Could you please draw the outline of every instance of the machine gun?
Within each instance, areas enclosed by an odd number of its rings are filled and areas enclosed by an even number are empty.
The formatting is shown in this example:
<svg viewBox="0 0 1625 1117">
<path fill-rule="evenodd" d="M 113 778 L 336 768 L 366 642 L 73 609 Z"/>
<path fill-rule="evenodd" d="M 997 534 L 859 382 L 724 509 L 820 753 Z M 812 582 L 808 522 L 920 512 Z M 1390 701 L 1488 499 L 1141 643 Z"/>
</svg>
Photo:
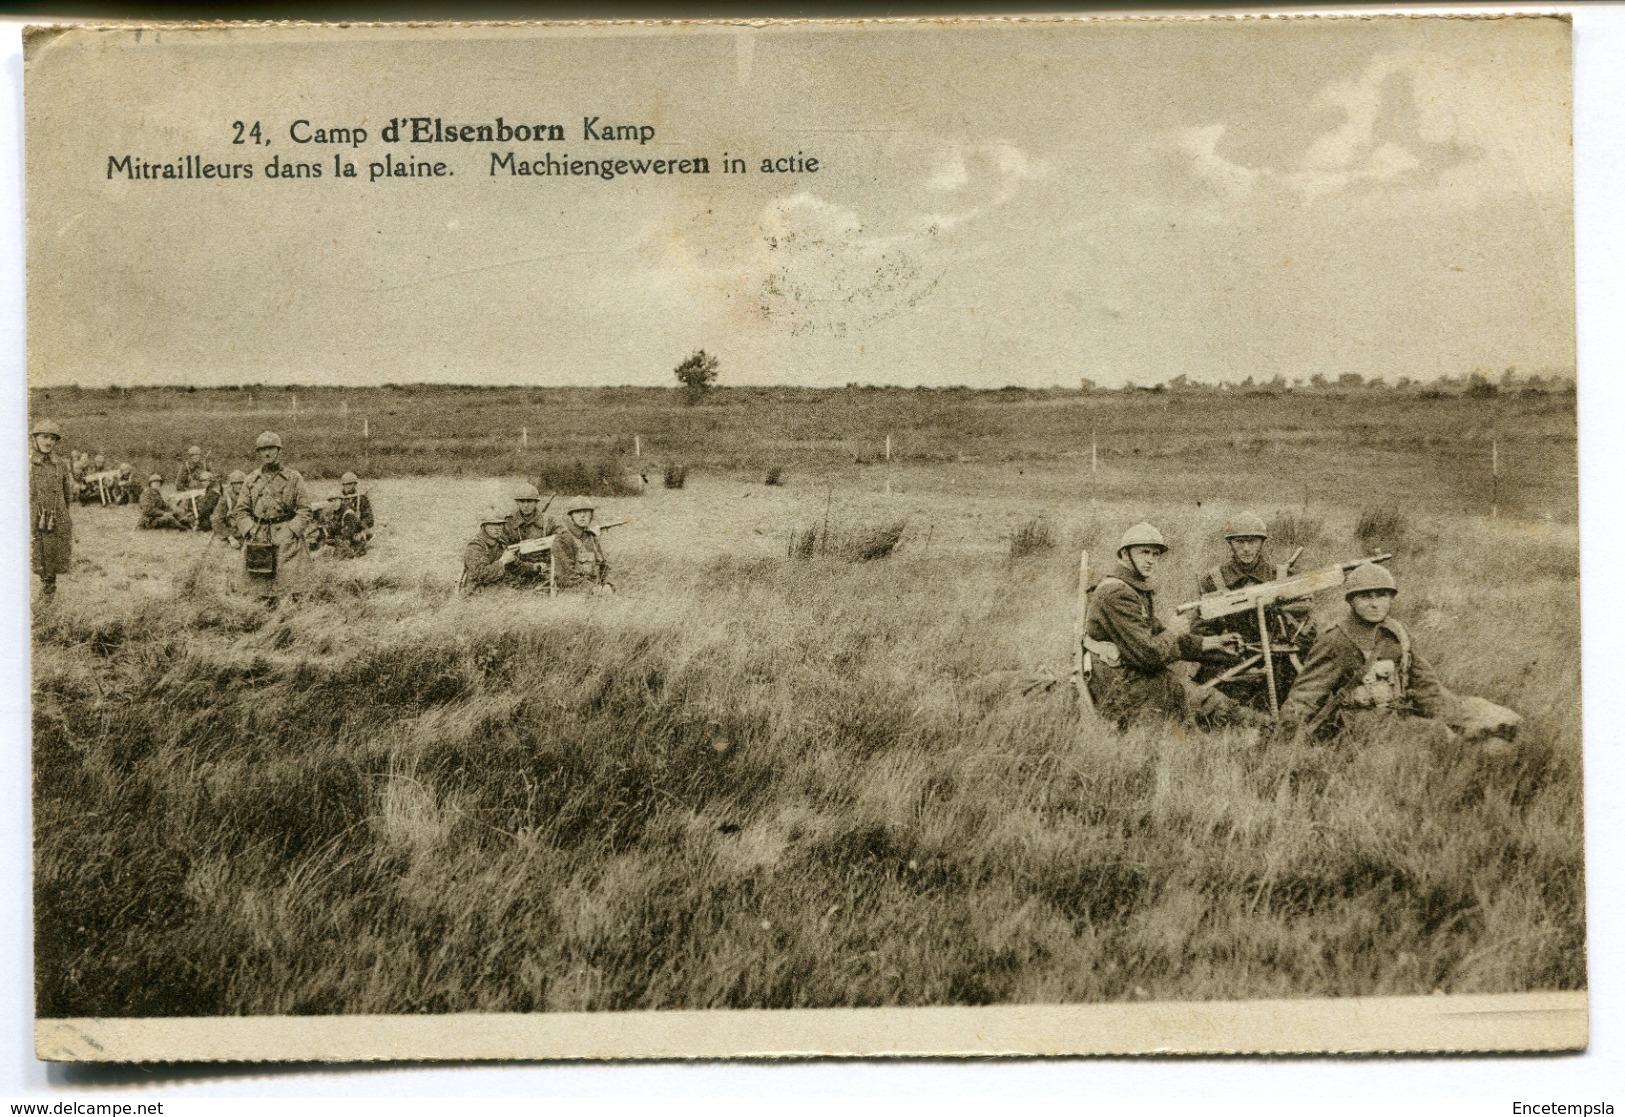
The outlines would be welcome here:
<svg viewBox="0 0 1625 1117">
<path fill-rule="evenodd" d="M 87 475 L 84 479 L 85 486 L 96 486 L 99 501 L 104 507 L 115 502 L 115 493 L 123 481 L 116 469 L 110 469 Z"/>
<path fill-rule="evenodd" d="M 1271 715 L 1278 715 L 1280 696 L 1277 683 L 1278 659 L 1285 657 L 1296 667 L 1296 650 L 1293 646 L 1275 647 L 1270 634 L 1269 613 L 1286 603 L 1310 598 L 1316 593 L 1341 586 L 1349 572 L 1366 563 L 1387 561 L 1393 556 L 1387 553 L 1341 563 L 1308 573 L 1204 595 L 1197 601 L 1176 607 L 1178 615 L 1193 612 L 1204 621 L 1251 612 L 1255 615 L 1259 634 L 1259 644 L 1244 644 L 1245 658 L 1205 685 L 1215 687 L 1256 669 L 1266 680 Z"/>
<path fill-rule="evenodd" d="M 198 500 L 207 493 L 205 487 L 180 491 L 172 494 L 167 499 L 169 504 L 176 514 L 195 528 L 199 520 L 198 511 Z"/>
</svg>

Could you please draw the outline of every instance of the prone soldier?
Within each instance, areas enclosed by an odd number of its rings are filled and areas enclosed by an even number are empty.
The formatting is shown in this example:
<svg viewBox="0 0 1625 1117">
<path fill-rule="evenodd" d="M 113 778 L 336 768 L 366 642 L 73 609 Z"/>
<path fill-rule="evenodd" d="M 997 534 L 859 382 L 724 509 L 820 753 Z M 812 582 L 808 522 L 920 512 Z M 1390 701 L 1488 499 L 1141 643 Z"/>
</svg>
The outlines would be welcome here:
<svg viewBox="0 0 1625 1117">
<path fill-rule="evenodd" d="M 48 598 L 56 592 L 56 578 L 70 569 L 72 549 L 72 524 L 68 506 L 76 494 L 69 466 L 53 454 L 62 436 L 61 428 L 52 420 L 44 419 L 32 423 L 30 433 L 30 471 L 31 563 L 33 570 L 41 579 L 43 595 Z"/>
<path fill-rule="evenodd" d="M 232 521 L 244 545 L 245 562 L 242 589 L 274 602 L 283 594 L 304 591 L 312 564 L 305 537 L 309 524 L 309 501 L 307 489 L 299 472 L 280 462 L 284 444 L 277 432 L 266 430 L 259 435 L 254 446 L 262 464 L 246 477 L 240 499 L 233 505 Z"/>
<path fill-rule="evenodd" d="M 1249 719 L 1235 702 L 1211 688 L 1201 688 L 1171 668 L 1177 660 L 1196 660 L 1205 653 L 1225 649 L 1234 653 L 1240 650 L 1240 638 L 1234 634 L 1172 634 L 1154 612 L 1153 573 L 1168 549 L 1161 532 L 1147 522 L 1130 527 L 1121 538 L 1116 569 L 1098 582 L 1091 592 L 1084 627 L 1084 639 L 1095 665 L 1086 682 L 1096 710 L 1120 728 L 1149 715 L 1182 720 L 1194 717 L 1213 724 Z"/>
<path fill-rule="evenodd" d="M 1343 586 L 1349 614 L 1318 635 L 1280 712 L 1283 733 L 1325 737 L 1360 720 L 1402 715 L 1445 720 L 1451 697 L 1428 662 L 1413 648 L 1407 628 L 1389 615 L 1399 587 L 1389 569 L 1369 562 L 1352 570 Z"/>
<path fill-rule="evenodd" d="M 161 492 L 162 474 L 152 473 L 148 479 L 148 484 L 141 494 L 139 502 L 140 515 L 137 525 L 143 529 L 161 529 L 184 530 L 189 526 L 179 517 Z"/>
</svg>

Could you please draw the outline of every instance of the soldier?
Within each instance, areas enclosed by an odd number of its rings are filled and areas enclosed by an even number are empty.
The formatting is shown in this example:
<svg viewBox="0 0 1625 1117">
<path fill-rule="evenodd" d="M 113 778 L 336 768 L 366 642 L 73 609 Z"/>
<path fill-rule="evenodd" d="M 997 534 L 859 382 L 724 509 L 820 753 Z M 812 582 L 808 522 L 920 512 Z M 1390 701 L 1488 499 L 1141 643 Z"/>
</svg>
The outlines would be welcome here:
<svg viewBox="0 0 1625 1117">
<path fill-rule="evenodd" d="M 1431 666 L 1414 650 L 1406 627 L 1388 615 L 1399 589 L 1391 572 L 1382 566 L 1369 562 L 1352 570 L 1343 586 L 1350 613 L 1318 635 L 1280 712 L 1283 732 L 1325 736 L 1369 716 L 1409 715 L 1444 720 L 1449 696 Z"/>
<path fill-rule="evenodd" d="M 214 513 L 219 509 L 222 493 L 222 485 L 219 478 L 207 469 L 196 474 L 193 480 L 204 488 L 204 493 L 196 500 L 197 517 L 193 526 L 196 531 L 202 532 L 212 530 Z"/>
<path fill-rule="evenodd" d="M 212 515 L 212 528 L 215 538 L 223 541 L 233 548 L 240 548 L 242 544 L 232 521 L 232 517 L 236 504 L 240 500 L 245 478 L 244 472 L 234 469 L 228 476 Z"/>
<path fill-rule="evenodd" d="M 53 420 L 37 420 L 31 427 L 30 475 L 31 565 L 41 579 L 43 595 L 48 599 L 55 593 L 57 576 L 69 571 L 72 553 L 72 524 L 68 505 L 76 494 L 68 465 L 54 456 L 54 451 L 61 439 L 61 429 Z"/>
<path fill-rule="evenodd" d="M 1195 660 L 1205 652 L 1223 649 L 1239 653 L 1241 640 L 1234 634 L 1172 634 L 1155 615 L 1152 576 L 1168 548 L 1160 532 L 1147 522 L 1129 527 L 1119 543 L 1117 568 L 1091 591 L 1084 631 L 1096 664 L 1087 684 L 1098 712 L 1121 728 L 1141 717 L 1154 714 L 1177 719 L 1194 716 L 1213 722 L 1244 719 L 1234 702 L 1210 688 L 1200 688 L 1169 668 L 1178 660 Z"/>
<path fill-rule="evenodd" d="M 147 488 L 142 492 L 139 502 L 140 514 L 138 526 L 143 529 L 166 529 L 183 530 L 188 526 L 174 511 L 161 493 L 162 475 L 155 473 L 149 476 Z"/>
<path fill-rule="evenodd" d="M 547 537 L 555 533 L 556 525 L 539 510 L 540 493 L 534 485 L 522 482 L 514 491 L 515 510 L 504 521 L 503 539 L 507 545 Z M 546 552 L 533 557 L 519 556 L 517 560 L 521 565 L 521 572 L 533 581 L 545 577 L 549 561 Z"/>
<path fill-rule="evenodd" d="M 126 462 L 121 462 L 117 472 L 117 478 L 112 487 L 112 499 L 115 504 L 124 505 L 138 502 L 146 486 L 135 475 L 132 466 Z"/>
<path fill-rule="evenodd" d="M 593 592 L 614 591 L 608 580 L 608 568 L 598 535 L 592 523 L 596 507 L 589 498 L 582 496 L 572 499 L 566 507 L 566 518 L 553 535 L 553 555 L 556 583 L 560 589 L 585 588 Z"/>
<path fill-rule="evenodd" d="M 330 519 L 329 532 L 336 556 L 341 558 L 356 557 L 366 553 L 375 522 L 369 495 L 358 491 L 358 478 L 355 473 L 346 471 L 341 478 L 341 491 Z"/>
<path fill-rule="evenodd" d="M 1232 556 L 1230 560 L 1197 577 L 1198 596 L 1279 580 L 1291 576 L 1286 564 L 1272 565 L 1265 551 L 1269 531 L 1261 518 L 1251 513 L 1242 513 L 1227 521 L 1223 534 Z M 1306 654 L 1314 635 L 1308 600 L 1281 603 L 1270 610 L 1272 648 L 1297 649 L 1300 655 Z M 1209 620 L 1196 619 L 1190 631 L 1203 636 L 1235 632 L 1249 648 L 1261 645 L 1256 613 L 1244 612 Z M 1268 683 L 1261 677 L 1225 682 L 1226 693 L 1259 709 L 1268 708 Z M 1204 655 L 1194 679 L 1201 684 L 1224 673 L 1235 660 L 1219 652 Z M 1294 669 L 1288 661 L 1276 663 L 1278 692 L 1284 694 L 1294 678 Z"/>
<path fill-rule="evenodd" d="M 178 492 L 198 487 L 198 474 L 207 470 L 201 447 L 193 444 L 188 450 L 185 459 L 179 464 L 175 486 Z"/>
<path fill-rule="evenodd" d="M 83 452 L 76 452 L 73 456 L 73 474 L 76 484 L 78 501 L 82 504 L 90 504 L 99 502 L 101 498 L 100 485 L 89 481 L 90 477 L 106 469 L 105 457 L 99 454 L 93 457 Z"/>
<path fill-rule="evenodd" d="M 493 506 L 481 522 L 479 531 L 465 548 L 462 588 L 467 592 L 473 592 L 483 587 L 502 583 L 518 584 L 516 543 L 509 544 L 506 539 L 506 519 L 501 511 Z"/>
<path fill-rule="evenodd" d="M 274 431 L 266 430 L 259 435 L 254 446 L 262 464 L 245 479 L 240 499 L 233 505 L 232 522 L 244 543 L 245 563 L 242 588 L 275 604 L 281 594 L 304 591 L 312 564 L 305 538 L 309 523 L 309 496 L 300 473 L 280 462 L 284 443 Z"/>
</svg>

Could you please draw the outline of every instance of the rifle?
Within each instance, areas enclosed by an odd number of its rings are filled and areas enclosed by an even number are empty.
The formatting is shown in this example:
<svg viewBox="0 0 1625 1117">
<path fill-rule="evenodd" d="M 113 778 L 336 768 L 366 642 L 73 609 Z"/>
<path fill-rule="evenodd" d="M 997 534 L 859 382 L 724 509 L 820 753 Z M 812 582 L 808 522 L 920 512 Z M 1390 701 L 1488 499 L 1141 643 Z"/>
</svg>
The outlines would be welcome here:
<svg viewBox="0 0 1625 1117">
<path fill-rule="evenodd" d="M 625 525 L 633 522 L 629 516 L 625 518 L 589 525 L 585 530 L 596 537 L 602 532 L 616 527 Z"/>
<path fill-rule="evenodd" d="M 1201 619 L 1208 620 L 1249 612 L 1255 612 L 1261 642 L 1256 653 L 1203 685 L 1211 687 L 1233 678 L 1256 664 L 1261 665 L 1266 681 L 1271 714 L 1278 717 L 1279 703 L 1274 666 L 1276 655 L 1295 655 L 1294 649 L 1273 649 L 1266 610 L 1283 603 L 1308 598 L 1317 592 L 1338 587 L 1344 583 L 1347 573 L 1366 563 L 1387 561 L 1393 555 L 1386 554 L 1345 562 L 1305 574 L 1203 595 L 1198 601 L 1177 606 L 1176 613 L 1183 614 L 1194 610 Z"/>
<path fill-rule="evenodd" d="M 1087 551 L 1083 551 L 1080 556 L 1078 582 L 1073 613 L 1072 650 L 1073 655 L 1072 680 L 1077 693 L 1080 709 L 1090 714 L 1095 713 L 1092 697 L 1088 689 L 1088 683 L 1092 670 L 1091 656 L 1084 646 L 1088 598 L 1089 564 Z"/>
</svg>

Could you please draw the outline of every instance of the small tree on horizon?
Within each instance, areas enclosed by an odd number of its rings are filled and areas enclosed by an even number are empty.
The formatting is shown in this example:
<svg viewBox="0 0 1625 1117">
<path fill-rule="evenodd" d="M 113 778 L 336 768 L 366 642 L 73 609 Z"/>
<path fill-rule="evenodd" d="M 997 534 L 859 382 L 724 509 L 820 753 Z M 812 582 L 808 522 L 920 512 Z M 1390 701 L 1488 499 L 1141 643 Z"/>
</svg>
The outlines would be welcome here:
<svg viewBox="0 0 1625 1117">
<path fill-rule="evenodd" d="M 690 403 L 696 402 L 719 376 L 719 359 L 702 349 L 698 349 L 682 361 L 674 370 L 675 376 L 684 387 L 687 398 Z"/>
</svg>

